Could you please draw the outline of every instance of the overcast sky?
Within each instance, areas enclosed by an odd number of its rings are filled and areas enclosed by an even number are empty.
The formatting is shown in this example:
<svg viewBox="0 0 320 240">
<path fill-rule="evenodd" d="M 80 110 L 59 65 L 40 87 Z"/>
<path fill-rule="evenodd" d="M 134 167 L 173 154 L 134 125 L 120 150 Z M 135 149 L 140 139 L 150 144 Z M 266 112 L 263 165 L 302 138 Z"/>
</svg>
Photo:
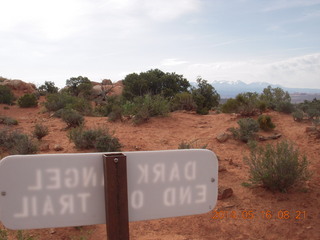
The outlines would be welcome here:
<svg viewBox="0 0 320 240">
<path fill-rule="evenodd" d="M 190 81 L 196 81 L 197 75 L 211 82 L 215 80 L 242 81 L 248 83 L 261 81 L 280 84 L 287 87 L 320 88 L 320 0 L 49 0 L 0 0 L 0 76 L 12 79 L 19 79 L 40 85 L 47 81 L 54 81 L 57 86 L 63 87 L 67 79 L 81 75 L 99 83 L 102 79 L 110 79 L 115 82 L 134 72 L 138 73 L 156 68 L 166 72 L 175 72 L 184 76 Z"/>
</svg>

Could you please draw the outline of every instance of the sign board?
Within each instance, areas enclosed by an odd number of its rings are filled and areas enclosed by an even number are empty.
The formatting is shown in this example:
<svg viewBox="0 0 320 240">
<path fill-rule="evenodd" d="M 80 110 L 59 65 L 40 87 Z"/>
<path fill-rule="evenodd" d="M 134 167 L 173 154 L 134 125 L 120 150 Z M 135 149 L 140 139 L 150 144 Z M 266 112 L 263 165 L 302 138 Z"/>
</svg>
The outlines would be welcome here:
<svg viewBox="0 0 320 240">
<path fill-rule="evenodd" d="M 32 155 L 17 155 L 9 156 L 0 161 L 0 219 L 5 226 L 11 229 L 26 229 L 101 224 L 105 223 L 104 175 L 103 168 L 103 153 L 82 153 L 80 154 L 54 154 Z M 215 154 L 208 150 L 191 150 L 154 151 L 146 152 L 123 152 L 127 159 L 128 202 L 129 214 L 129 221 L 134 221 L 190 215 L 204 213 L 213 209 L 217 200 L 218 172 L 218 163 Z"/>
</svg>

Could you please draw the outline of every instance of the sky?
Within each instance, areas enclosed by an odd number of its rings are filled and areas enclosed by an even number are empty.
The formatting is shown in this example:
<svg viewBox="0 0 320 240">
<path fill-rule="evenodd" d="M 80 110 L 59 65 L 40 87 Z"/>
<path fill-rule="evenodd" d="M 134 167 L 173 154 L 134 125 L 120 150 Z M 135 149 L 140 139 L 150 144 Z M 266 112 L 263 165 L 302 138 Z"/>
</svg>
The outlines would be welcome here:
<svg viewBox="0 0 320 240">
<path fill-rule="evenodd" d="M 20 79 L 24 81 L 34 83 L 39 86 L 46 81 L 53 81 L 57 87 L 65 87 L 66 80 L 72 77 L 84 76 L 93 81 L 99 82 L 104 79 L 110 79 L 114 82 L 124 79 L 126 75 L 134 72 L 138 73 L 157 68 L 165 72 L 174 72 L 183 76 L 193 83 L 199 76 L 209 82 L 220 81 L 266 82 L 287 87 L 320 88 L 320 0 L 27 0 L 0 0 L 0 76 L 11 79 Z"/>
</svg>

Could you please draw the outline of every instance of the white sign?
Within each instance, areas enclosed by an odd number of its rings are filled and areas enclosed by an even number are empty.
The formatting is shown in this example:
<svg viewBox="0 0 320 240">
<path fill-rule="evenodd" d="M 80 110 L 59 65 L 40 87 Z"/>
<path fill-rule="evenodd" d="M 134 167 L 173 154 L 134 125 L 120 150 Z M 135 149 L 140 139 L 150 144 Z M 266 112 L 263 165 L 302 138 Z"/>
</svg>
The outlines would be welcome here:
<svg viewBox="0 0 320 240">
<path fill-rule="evenodd" d="M 0 219 L 5 226 L 12 229 L 24 229 L 75 226 L 98 224 L 105 223 L 103 153 L 87 153 L 83 154 L 56 154 L 34 155 L 15 155 L 4 158 L 0 163 Z M 127 158 L 127 168 L 129 221 L 135 221 L 198 214 L 207 212 L 213 209 L 217 200 L 218 168 L 217 158 L 214 153 L 208 150 L 173 150 L 171 151 L 130 152 L 122 152 Z"/>
</svg>

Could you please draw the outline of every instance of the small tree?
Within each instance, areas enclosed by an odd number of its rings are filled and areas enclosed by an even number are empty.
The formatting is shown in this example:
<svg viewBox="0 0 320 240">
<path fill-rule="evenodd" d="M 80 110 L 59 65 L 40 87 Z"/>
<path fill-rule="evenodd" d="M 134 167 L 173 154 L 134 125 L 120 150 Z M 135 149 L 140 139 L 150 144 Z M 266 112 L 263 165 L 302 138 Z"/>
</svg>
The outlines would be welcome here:
<svg viewBox="0 0 320 240">
<path fill-rule="evenodd" d="M 44 95 L 49 94 L 59 93 L 58 92 L 58 87 L 56 87 L 54 82 L 50 81 L 45 81 L 45 83 L 39 87 L 39 90 L 40 94 Z"/>
<path fill-rule="evenodd" d="M 291 98 L 288 92 L 286 90 L 286 92 L 282 89 L 278 87 L 274 88 L 273 88 L 270 86 L 268 86 L 268 87 L 264 89 L 262 94 L 260 95 L 260 99 L 267 104 L 267 108 L 273 109 L 271 110 L 281 111 L 284 109 L 288 109 L 289 105 L 290 102 L 291 104 Z"/>
<path fill-rule="evenodd" d="M 93 87 L 90 80 L 86 77 L 78 76 L 80 77 L 73 77 L 67 80 L 66 81 L 66 85 L 68 88 L 69 93 L 74 96 L 80 96 L 85 98 L 89 98 L 91 94 L 92 87 Z"/>
<path fill-rule="evenodd" d="M 204 114 L 202 115 L 208 114 L 209 110 L 219 105 L 220 97 L 220 96 L 217 92 L 214 87 L 205 80 L 200 77 L 197 80 L 198 88 L 193 88 L 192 91 L 192 95 L 194 100 L 196 104 L 197 105 L 196 110 L 198 114 Z"/>
</svg>

